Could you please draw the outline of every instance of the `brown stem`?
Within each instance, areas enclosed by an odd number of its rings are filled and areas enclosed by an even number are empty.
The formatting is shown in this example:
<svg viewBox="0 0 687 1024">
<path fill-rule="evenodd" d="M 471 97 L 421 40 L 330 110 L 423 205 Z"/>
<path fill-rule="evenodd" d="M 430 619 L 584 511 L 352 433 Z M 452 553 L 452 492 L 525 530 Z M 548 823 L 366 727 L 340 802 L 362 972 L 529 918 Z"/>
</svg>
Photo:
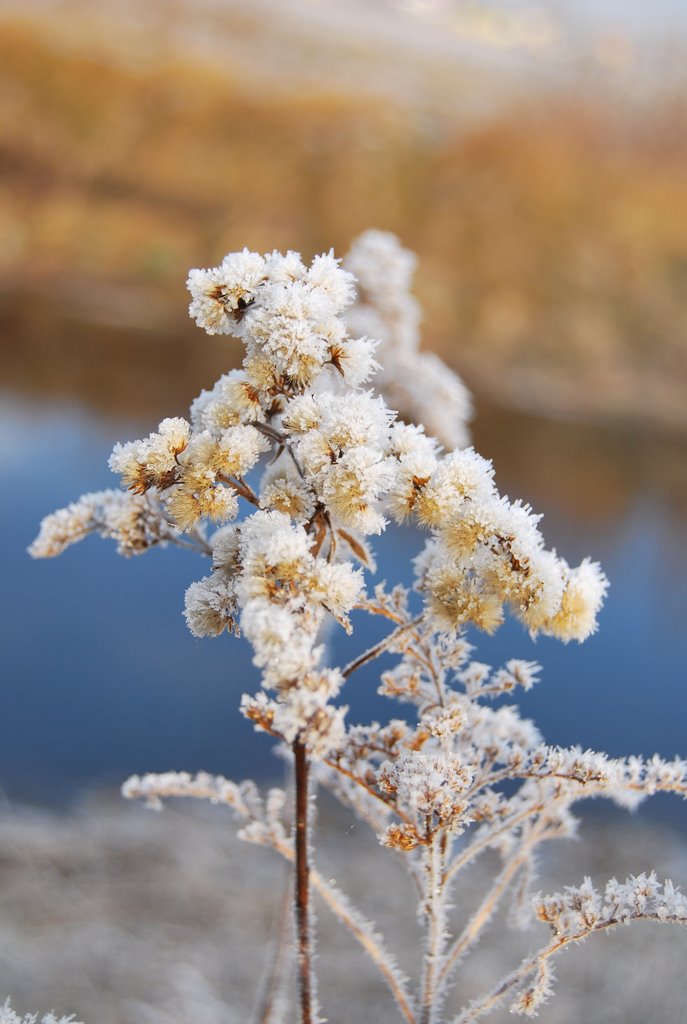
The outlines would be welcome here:
<svg viewBox="0 0 687 1024">
<path fill-rule="evenodd" d="M 379 615 L 389 619 L 397 624 L 401 625 L 408 620 L 400 615 L 394 613 L 387 608 L 381 605 L 372 603 L 366 600 L 361 600 L 355 607 L 356 610 L 362 610 L 375 615 Z"/>
<path fill-rule="evenodd" d="M 304 474 L 302 468 L 289 443 L 288 438 L 285 434 L 266 424 L 254 420 L 250 425 L 288 452 L 300 476 L 304 479 Z"/>
<path fill-rule="evenodd" d="M 386 637 L 345 666 L 342 672 L 343 677 L 347 678 L 354 672 L 369 661 L 377 657 L 386 651 L 391 644 L 401 635 L 405 632 L 411 630 L 416 627 L 422 622 L 424 615 L 422 614 L 414 619 L 400 626 Z"/>
<path fill-rule="evenodd" d="M 217 475 L 217 480 L 228 485 L 241 497 L 242 497 L 258 508 L 260 507 L 259 499 L 247 483 L 240 478 L 236 479 L 221 473 Z"/>
<path fill-rule="evenodd" d="M 284 445 L 287 443 L 287 439 L 286 435 L 265 423 L 258 421 L 252 421 L 249 425 L 264 435 L 279 444 Z"/>
<path fill-rule="evenodd" d="M 293 744 L 295 763 L 295 910 L 298 956 L 300 1008 L 300 1024 L 313 1024 L 312 961 L 309 910 L 310 885 L 309 844 L 309 765 L 305 744 L 297 739 Z"/>
<path fill-rule="evenodd" d="M 379 937 L 372 934 L 372 926 L 365 922 L 360 914 L 352 913 L 350 904 L 334 885 L 325 881 L 314 868 L 311 873 L 311 880 L 313 888 L 338 919 L 349 928 L 364 950 L 380 971 L 396 1000 L 397 1004 L 408 1024 L 416 1024 L 404 981 L 398 976 L 390 959 L 380 942 Z M 278 839 L 270 838 L 274 847 L 286 860 L 294 861 L 294 851 L 291 844 L 283 843 Z"/>
</svg>

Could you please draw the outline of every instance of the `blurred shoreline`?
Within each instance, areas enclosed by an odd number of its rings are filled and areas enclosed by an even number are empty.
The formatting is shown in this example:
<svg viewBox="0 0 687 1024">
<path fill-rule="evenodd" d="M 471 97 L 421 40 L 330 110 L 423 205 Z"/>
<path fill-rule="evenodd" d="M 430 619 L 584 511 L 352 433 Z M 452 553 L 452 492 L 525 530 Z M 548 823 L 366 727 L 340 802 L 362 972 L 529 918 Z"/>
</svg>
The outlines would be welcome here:
<svg viewBox="0 0 687 1024">
<path fill-rule="evenodd" d="M 231 348 L 201 337 L 185 318 L 187 268 L 217 262 L 226 251 L 243 247 L 345 252 L 355 234 L 371 225 L 395 231 L 418 256 L 417 294 L 425 311 L 425 347 L 436 349 L 489 402 L 552 416 L 687 431 L 687 92 L 653 37 L 642 44 L 637 28 L 612 38 L 591 36 L 576 58 L 562 59 L 560 30 L 544 46 L 498 37 L 499 20 L 484 23 L 481 43 L 461 29 L 441 32 L 439 14 L 423 21 L 382 2 L 370 5 L 371 42 L 356 35 L 357 5 L 344 14 L 328 4 L 289 3 L 270 21 L 268 0 L 240 17 L 240 5 L 208 3 L 193 17 L 187 5 L 152 6 L 143 18 L 126 5 L 110 20 L 108 4 L 54 4 L 35 1 L 20 10 L 12 3 L 0 6 L 0 347 L 3 386 L 44 390 L 52 373 L 56 390 L 102 395 L 102 377 L 124 392 L 152 394 L 175 366 L 183 377 L 196 363 L 208 382 L 232 360 Z M 115 363 L 132 366 L 141 380 L 124 380 Z M 95 360 L 98 385 L 82 365 Z"/>
</svg>

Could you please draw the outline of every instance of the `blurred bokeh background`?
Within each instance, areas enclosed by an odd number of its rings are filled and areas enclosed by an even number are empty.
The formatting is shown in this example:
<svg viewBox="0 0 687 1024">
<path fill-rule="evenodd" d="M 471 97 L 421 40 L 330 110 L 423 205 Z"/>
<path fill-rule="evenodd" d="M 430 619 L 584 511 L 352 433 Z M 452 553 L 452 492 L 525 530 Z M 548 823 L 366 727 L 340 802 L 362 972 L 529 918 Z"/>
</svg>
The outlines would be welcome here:
<svg viewBox="0 0 687 1024">
<path fill-rule="evenodd" d="M 202 335 L 186 318 L 188 267 L 213 265 L 236 248 L 344 251 L 369 226 L 393 231 L 419 256 L 416 291 L 425 311 L 424 341 L 462 375 L 475 396 L 474 442 L 494 462 L 500 489 L 544 512 L 544 536 L 573 562 L 589 553 L 603 563 L 612 584 L 598 634 L 580 648 L 531 639 L 510 623 L 488 642 L 473 636 L 482 662 L 531 657 L 543 664 L 543 681 L 523 701 L 550 741 L 623 753 L 687 754 L 687 10 L 683 0 L 237 0 L 0 0 L 0 484 L 2 521 L 0 790 L 6 810 L 0 830 L 0 998 L 12 993 L 17 1009 L 76 1010 L 80 1019 L 155 1024 L 248 1020 L 282 876 L 251 850 L 241 853 L 221 821 L 171 812 L 163 823 L 128 808 L 107 811 L 101 800 L 132 772 L 176 768 L 275 779 L 283 768 L 237 713 L 238 697 L 258 683 L 247 646 L 232 639 L 197 641 L 181 619 L 184 589 L 206 570 L 184 551 L 155 552 L 126 563 L 104 542 L 90 539 L 53 562 L 32 563 L 25 552 L 43 516 L 88 491 L 115 485 L 106 463 L 112 444 L 148 433 L 163 415 L 184 415 L 191 399 L 240 357 L 233 341 Z M 675 1023 L 685 1007 L 679 986 L 680 948 L 667 930 L 639 931 L 624 945 L 572 956 L 567 992 L 545 1019 Z M 646 869 L 687 879 L 685 804 L 651 802 L 626 832 L 607 832 L 591 817 L 592 842 L 554 856 L 555 886 L 595 873 Z M 374 876 L 377 852 L 349 823 L 324 816 L 322 858 L 356 893 Z M 322 956 L 334 1019 L 346 1020 L 349 963 L 333 935 Z M 352 718 L 387 715 L 372 669 L 349 686 Z M 392 531 L 383 539 L 380 576 L 395 574 L 420 543 L 411 533 Z M 403 890 L 392 887 L 365 897 L 372 913 L 396 931 Z M 384 998 L 373 984 L 366 997 L 370 1020 L 386 1020 Z M 399 939 L 410 966 L 411 925 Z"/>
<path fill-rule="evenodd" d="M 419 256 L 416 291 L 425 311 L 424 342 L 460 372 L 475 395 L 474 442 L 494 462 L 501 491 L 528 499 L 544 516 L 544 535 L 572 561 L 588 553 L 602 561 L 613 583 L 599 633 L 580 649 L 530 639 L 509 625 L 476 652 L 486 662 L 517 656 L 541 660 L 544 678 L 526 704 L 550 741 L 646 754 L 687 752 L 687 642 L 684 625 L 687 557 L 687 10 L 681 1 L 597 0 L 349 0 L 193 0 L 140 4 L 130 0 L 0 0 L 0 478 L 2 482 L 3 607 L 0 782 L 7 799 L 62 804 L 92 786 L 112 787 L 131 772 L 175 767 L 268 777 L 281 769 L 235 711 L 240 693 L 256 683 L 247 648 L 228 638 L 199 642 L 186 633 L 181 615 L 184 588 L 206 570 L 181 552 L 157 552 L 126 564 L 107 544 L 91 539 L 53 563 L 32 563 L 24 553 L 42 516 L 87 491 L 115 484 L 106 464 L 113 442 L 147 434 L 163 415 L 184 415 L 191 399 L 240 357 L 233 341 L 203 336 L 186 317 L 188 267 L 212 265 L 233 248 L 345 251 L 357 233 L 370 226 L 394 231 Z M 362 718 L 383 714 L 372 671 L 351 687 L 352 715 Z M 405 559 L 417 540 L 398 533 L 385 538 L 381 572 Z"/>
</svg>

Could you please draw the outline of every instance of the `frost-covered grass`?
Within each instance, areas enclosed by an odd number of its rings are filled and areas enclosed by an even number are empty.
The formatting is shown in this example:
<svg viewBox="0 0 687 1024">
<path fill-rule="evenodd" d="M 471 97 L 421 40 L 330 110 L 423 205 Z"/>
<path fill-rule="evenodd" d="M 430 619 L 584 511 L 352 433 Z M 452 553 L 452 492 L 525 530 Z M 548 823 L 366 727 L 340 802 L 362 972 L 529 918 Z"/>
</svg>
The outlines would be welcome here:
<svg viewBox="0 0 687 1024">
<path fill-rule="evenodd" d="M 112 1024 L 258 1024 L 256 995 L 286 880 L 282 865 L 267 852 L 240 843 L 226 813 L 181 804 L 158 815 L 129 806 L 93 804 L 66 818 L 27 812 L 3 815 L 0 825 L 0 1002 L 10 992 L 15 1010 L 74 1012 L 79 1020 Z M 673 931 L 653 925 L 637 925 L 603 937 L 571 953 L 560 963 L 557 995 L 540 1018 L 548 1024 L 565 1024 L 585 1020 L 599 1024 L 673 1024 L 682 1019 L 684 948 Z M 412 965 L 417 926 L 407 900 L 404 874 L 362 829 L 328 805 L 319 819 L 318 847 L 323 866 L 383 928 L 394 927 L 393 937 L 402 965 Z M 582 842 L 560 844 L 545 857 L 538 885 L 549 891 L 565 880 L 655 865 L 662 875 L 687 876 L 684 838 L 640 821 L 603 826 L 597 821 L 582 828 Z M 394 1024 L 398 1017 L 385 989 L 356 946 L 324 907 L 318 908 L 321 982 L 332 1022 L 369 1019 L 376 1024 Z M 495 929 L 471 961 L 470 986 L 479 991 L 507 969 L 512 938 Z M 474 888 L 488 884 L 487 872 L 477 874 L 455 905 L 459 914 Z M 525 953 L 534 942 L 532 932 L 515 937 Z M 355 978 L 355 1016 L 351 1012 L 350 985 Z M 505 1011 L 492 1018 L 500 1024 L 514 1019 Z"/>
</svg>

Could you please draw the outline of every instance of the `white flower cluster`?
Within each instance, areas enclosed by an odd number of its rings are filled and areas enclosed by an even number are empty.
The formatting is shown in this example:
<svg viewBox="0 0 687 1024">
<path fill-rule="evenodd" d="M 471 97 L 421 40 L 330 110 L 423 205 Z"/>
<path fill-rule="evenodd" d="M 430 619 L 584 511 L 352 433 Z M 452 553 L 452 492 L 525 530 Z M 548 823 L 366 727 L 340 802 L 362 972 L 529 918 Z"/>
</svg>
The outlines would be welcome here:
<svg viewBox="0 0 687 1024">
<path fill-rule="evenodd" d="M 143 440 L 116 445 L 110 460 L 110 468 L 121 475 L 123 485 L 136 494 L 143 494 L 153 487 L 159 493 L 170 517 L 180 530 L 189 531 L 204 517 L 219 523 L 235 518 L 239 511 L 238 498 L 243 488 L 242 479 L 269 447 L 268 441 L 253 426 L 240 424 L 230 426 L 214 435 L 208 429 L 192 433 L 190 425 L 183 419 L 165 419 L 156 431 Z"/>
<path fill-rule="evenodd" d="M 473 779 L 473 772 L 454 756 L 442 753 L 427 754 L 401 755 L 393 761 L 384 762 L 377 774 L 377 784 L 381 792 L 392 799 L 394 804 L 413 816 L 414 834 L 418 835 L 427 828 L 428 819 L 435 819 L 431 827 L 444 827 L 456 835 L 471 821 L 464 795 Z M 388 844 L 393 846 L 396 833 L 393 829 Z M 404 848 L 409 849 L 406 841 Z"/>
<path fill-rule="evenodd" d="M 253 699 L 244 698 L 243 712 L 261 727 L 268 728 L 290 743 L 302 732 L 307 734 L 310 752 L 322 754 L 341 740 L 344 709 L 330 706 L 344 681 L 339 672 L 318 668 L 323 650 L 317 642 L 318 630 L 327 612 L 349 630 L 347 614 L 356 602 L 363 587 L 362 572 L 348 563 L 331 562 L 313 555 L 308 532 L 282 512 L 262 509 L 236 526 L 225 527 L 212 538 L 214 570 L 211 576 L 191 585 L 187 592 L 185 613 L 190 630 L 197 636 L 217 635 L 224 630 L 242 631 L 253 646 L 255 664 L 262 669 L 264 686 L 278 690 L 278 700 L 269 699 L 263 694 Z"/>
<path fill-rule="evenodd" d="M 527 506 L 502 498 L 494 486 L 492 465 L 469 448 L 444 454 L 438 442 L 421 428 L 399 422 L 381 395 L 359 389 L 375 371 L 375 341 L 350 337 L 342 315 L 354 297 L 354 279 L 330 253 L 315 258 L 308 268 L 296 253 L 261 255 L 245 251 L 228 255 L 218 267 L 190 272 L 191 314 L 209 333 L 233 334 L 245 344 L 244 368 L 226 375 L 193 403 L 190 420 L 167 418 L 146 439 L 116 445 L 109 463 L 130 493 L 115 509 L 114 497 L 101 512 L 107 521 L 103 532 L 119 536 L 122 551 L 143 550 L 159 537 L 192 534 L 196 545 L 205 549 L 204 523 L 223 524 L 238 517 L 241 499 L 264 511 L 234 534 L 235 555 L 189 591 L 186 617 L 197 635 L 216 634 L 239 623 L 256 648 L 256 661 L 278 679 L 313 668 L 312 635 L 320 619 L 312 610 L 325 608 L 342 621 L 361 591 L 345 554 L 371 564 L 362 538 L 382 531 L 389 516 L 401 522 L 411 517 L 433 534 L 417 563 L 418 585 L 426 599 L 428 612 L 441 630 L 454 631 L 471 622 L 490 632 L 500 624 L 507 605 L 533 633 L 547 632 L 565 639 L 583 639 L 593 631 L 606 586 L 605 576 L 588 560 L 576 569 L 545 549 L 536 517 Z M 379 325 L 396 323 L 399 351 L 417 357 L 417 310 L 408 290 L 413 261 L 390 236 L 370 232 L 355 244 L 349 262 L 361 276 L 359 307 Z M 260 533 L 273 531 L 312 553 L 315 563 L 299 562 L 286 601 L 280 585 L 258 595 L 263 602 L 245 610 L 251 553 Z M 99 527 L 87 498 L 50 518 L 31 550 L 34 555 L 55 554 L 82 534 Z M 246 477 L 268 450 L 275 456 L 256 493 Z M 389 363 L 414 388 L 418 374 L 388 349 Z M 440 393 L 434 392 L 432 405 L 446 405 Z M 149 512 L 143 529 L 142 511 L 155 508 L 157 520 Z M 142 540 L 124 519 L 126 514 L 139 529 Z"/>
<path fill-rule="evenodd" d="M 394 477 L 394 462 L 389 458 L 390 426 L 393 416 L 381 397 L 374 397 L 372 393 L 350 392 L 346 394 L 302 395 L 291 400 L 285 410 L 283 425 L 290 438 L 294 454 L 319 503 L 339 526 L 365 534 L 379 534 L 386 524 L 380 509 L 380 500 L 390 487 Z"/>
<path fill-rule="evenodd" d="M 606 578 L 589 562 L 574 571 L 545 548 L 531 509 L 501 497 L 494 486 L 492 465 L 470 449 L 444 454 L 439 442 L 419 427 L 397 421 L 382 395 L 359 389 L 378 367 L 373 358 L 376 342 L 350 337 L 342 315 L 353 299 L 353 277 L 329 254 L 316 258 L 308 268 L 296 253 L 260 255 L 245 251 L 227 256 L 219 267 L 190 273 L 191 315 L 210 333 L 232 334 L 246 345 L 243 369 L 228 374 L 193 403 L 190 429 L 184 421 L 166 421 L 155 436 L 116 451 L 112 464 L 129 484 L 161 488 L 168 512 L 179 528 L 187 528 L 203 516 L 217 520 L 233 518 L 239 496 L 261 507 L 239 526 L 225 529 L 213 540 L 214 572 L 188 590 L 185 613 L 191 630 L 199 637 L 240 628 L 252 644 L 267 687 L 277 687 L 283 704 L 287 690 L 290 711 L 244 702 L 244 712 L 290 740 L 300 714 L 315 722 L 313 685 L 302 685 L 296 702 L 296 680 L 321 678 L 316 633 L 326 610 L 346 626 L 346 614 L 361 597 L 362 581 L 342 553 L 369 563 L 362 537 L 382 531 L 389 516 L 400 522 L 412 518 L 434 533 L 418 563 L 418 583 L 437 629 L 455 631 L 470 621 L 490 631 L 502 622 L 504 605 L 511 607 L 530 629 L 582 640 L 593 629 Z M 411 389 L 426 382 L 425 409 L 457 402 L 424 373 L 417 349 L 418 309 L 408 290 L 414 261 L 391 236 L 372 232 L 356 242 L 347 263 L 360 277 L 358 304 L 348 311 L 348 322 L 382 335 L 390 370 Z M 276 457 L 265 471 L 257 494 L 243 479 L 262 451 L 257 439 L 272 442 Z M 531 671 L 524 667 L 519 680 L 503 676 L 494 686 L 530 685 Z M 321 712 L 331 695 L 320 683 Z M 456 422 L 442 432 L 463 436 Z"/>
<path fill-rule="evenodd" d="M 519 501 L 511 502 L 495 489 L 492 464 L 470 449 L 444 456 L 433 469 L 428 462 L 424 478 L 414 472 L 405 496 L 420 524 L 432 528 L 435 534 L 415 562 L 419 589 L 426 593 L 430 611 L 448 632 L 469 621 L 491 633 L 503 622 L 505 604 L 533 634 L 544 633 L 565 641 L 586 639 L 596 628 L 596 618 L 609 584 L 598 564 L 585 559 L 575 570 L 553 552 L 546 549 L 538 525 L 540 518 Z"/>
<path fill-rule="evenodd" d="M 308 268 L 296 253 L 262 255 L 245 250 L 227 255 L 219 267 L 190 272 L 191 314 L 208 333 L 232 334 L 245 344 L 243 368 L 226 375 L 193 403 L 190 420 L 167 418 L 147 438 L 115 446 L 109 463 L 130 493 L 89 496 L 48 518 L 30 552 L 37 556 L 54 554 L 93 529 L 115 537 L 126 554 L 187 533 L 200 550 L 210 550 L 203 533 L 205 522 L 223 523 L 238 517 L 241 498 L 260 510 L 239 526 L 213 540 L 214 574 L 190 588 L 186 608 L 189 624 L 197 635 L 216 634 L 241 623 L 271 686 L 313 669 L 318 661 L 312 641 L 325 609 L 342 622 L 361 593 L 361 580 L 341 554 L 372 562 L 362 537 L 382 531 L 388 515 L 400 522 L 410 518 L 433 533 L 417 564 L 418 585 L 425 597 L 428 614 L 439 630 L 454 632 L 470 621 L 491 632 L 502 620 L 506 605 L 532 630 L 582 640 L 593 631 L 607 582 L 596 564 L 586 561 L 575 570 L 545 548 L 536 517 L 527 506 L 502 498 L 494 486 L 492 465 L 469 448 L 444 454 L 438 442 L 420 427 L 399 422 L 381 395 L 359 389 L 378 367 L 373 357 L 376 342 L 350 336 L 343 315 L 354 299 L 354 277 L 329 253 L 315 258 Z M 349 310 L 349 319 L 364 318 L 383 335 L 388 370 L 414 390 L 422 376 L 417 348 L 418 310 L 408 290 L 415 260 L 390 236 L 370 231 L 355 244 L 347 261 L 360 277 L 358 305 Z M 274 456 L 256 493 L 245 477 L 268 450 Z M 427 409 L 450 404 L 440 388 L 430 385 Z M 279 542 L 291 548 L 291 560 L 273 557 Z"/>
<path fill-rule="evenodd" d="M 186 615 L 191 631 L 197 636 L 217 634 L 226 628 L 233 628 L 233 612 L 240 610 L 240 626 L 256 648 L 256 663 L 265 668 L 267 682 L 274 686 L 284 685 L 313 668 L 319 652 L 311 646 L 326 610 L 348 628 L 347 614 L 356 602 L 363 586 L 362 573 L 349 563 L 329 562 L 312 554 L 310 537 L 304 528 L 279 511 L 259 510 L 238 525 L 225 527 L 211 538 L 214 570 L 211 576 L 191 586 L 187 592 Z M 232 614 L 222 615 L 221 608 L 231 609 Z"/>
<path fill-rule="evenodd" d="M 340 315 L 354 298 L 354 281 L 352 275 L 342 270 L 332 253 L 316 257 L 308 269 L 297 253 L 261 255 L 245 251 L 227 255 L 219 267 L 206 270 L 192 270 L 187 283 L 192 296 L 190 313 L 198 325 L 211 334 L 230 334 L 242 340 L 246 346 L 245 379 L 261 396 L 275 388 L 280 391 L 311 386 L 326 363 L 332 365 L 350 385 L 356 386 L 368 380 L 375 368 L 374 353 L 375 344 L 364 339 L 349 339 Z"/>
</svg>

